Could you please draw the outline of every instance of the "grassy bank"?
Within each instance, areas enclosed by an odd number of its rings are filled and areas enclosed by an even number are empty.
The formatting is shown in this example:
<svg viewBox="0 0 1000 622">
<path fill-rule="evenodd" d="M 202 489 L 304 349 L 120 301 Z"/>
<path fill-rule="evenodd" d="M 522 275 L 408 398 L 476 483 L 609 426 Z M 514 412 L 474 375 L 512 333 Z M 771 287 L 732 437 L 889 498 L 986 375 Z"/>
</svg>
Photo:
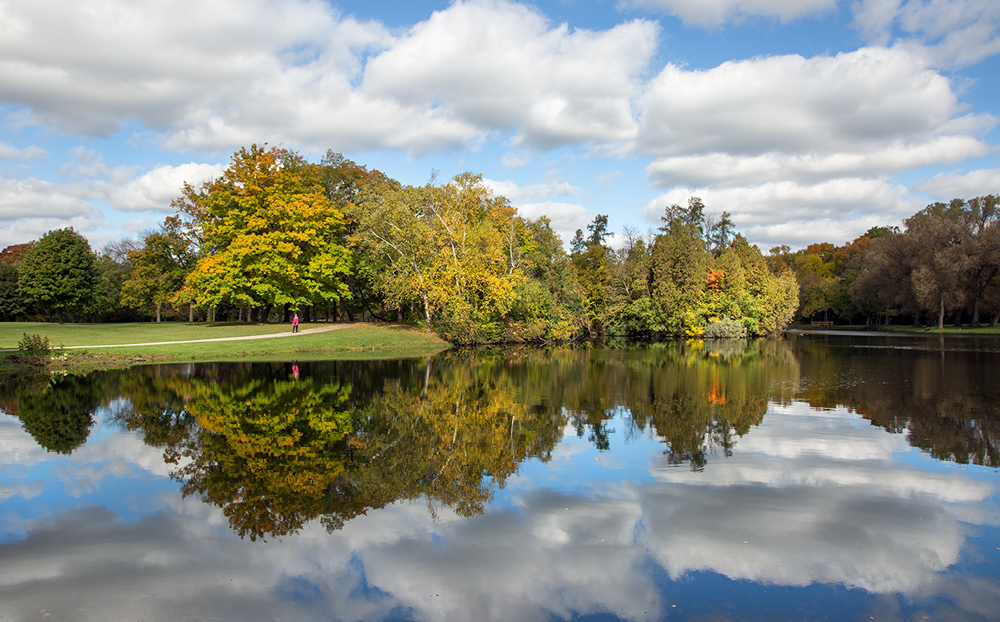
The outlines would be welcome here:
<svg viewBox="0 0 1000 622">
<path fill-rule="evenodd" d="M 446 349 L 449 345 L 434 335 L 406 326 L 386 324 L 362 324 L 339 327 L 334 330 L 291 336 L 288 325 L 152 323 L 133 324 L 63 325 L 18 323 L 0 323 L 0 343 L 6 348 L 15 348 L 24 333 L 36 333 L 48 336 L 54 351 L 49 369 L 72 371 L 126 367 L 143 363 L 254 360 L 300 360 L 398 358 L 428 355 Z M 284 336 L 264 339 L 82 349 L 60 349 L 59 346 L 106 345 L 239 337 L 280 333 L 290 333 Z"/>
<path fill-rule="evenodd" d="M 236 322 L 202 323 L 172 322 L 155 323 L 151 322 L 111 324 L 62 324 L 38 322 L 1 322 L 0 327 L 0 349 L 15 349 L 24 333 L 30 334 L 35 333 L 48 337 L 52 346 L 106 345 L 236 337 L 291 332 L 290 324 L 256 324 Z M 314 326 L 303 324 L 303 328 Z"/>
</svg>

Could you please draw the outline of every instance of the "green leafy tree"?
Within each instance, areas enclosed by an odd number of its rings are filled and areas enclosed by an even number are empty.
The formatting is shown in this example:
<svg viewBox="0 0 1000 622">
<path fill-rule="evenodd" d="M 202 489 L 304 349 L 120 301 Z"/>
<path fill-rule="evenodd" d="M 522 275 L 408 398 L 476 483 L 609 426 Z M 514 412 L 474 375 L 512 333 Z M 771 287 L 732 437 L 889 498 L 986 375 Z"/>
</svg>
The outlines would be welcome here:
<svg viewBox="0 0 1000 622">
<path fill-rule="evenodd" d="M 702 236 L 699 203 L 694 204 L 694 213 L 671 206 L 662 218 L 664 224 L 654 244 L 652 256 L 653 298 L 657 312 L 657 322 L 651 325 L 652 331 L 675 335 L 681 335 L 690 323 L 689 313 L 697 308 L 703 296 L 708 266 L 704 240 Z"/>
<path fill-rule="evenodd" d="M 102 254 L 97 257 L 95 265 L 98 275 L 93 297 L 88 305 L 83 309 L 83 313 L 97 321 L 118 321 L 131 319 L 131 312 L 124 308 L 121 303 L 123 287 L 131 271 L 130 265 L 126 262 L 117 261 L 107 254 Z"/>
<path fill-rule="evenodd" d="M 9 321 L 19 318 L 25 311 L 25 303 L 18 289 L 18 268 L 11 264 L 0 262 L 0 320 Z"/>
<path fill-rule="evenodd" d="M 508 341 L 569 340 L 581 332 L 588 324 L 585 303 L 585 293 L 579 282 L 575 266 L 563 248 L 562 240 L 552 228 L 549 219 L 543 216 L 537 220 L 525 222 L 531 240 L 525 255 L 527 277 L 516 290 L 516 299 L 508 320 L 505 336 Z"/>
<path fill-rule="evenodd" d="M 131 268 L 131 276 L 123 283 L 121 296 L 123 304 L 137 309 L 154 308 L 156 321 L 161 322 L 161 308 L 176 298 L 195 263 L 195 257 L 188 240 L 183 234 L 177 217 L 169 217 L 159 231 L 152 232 L 144 237 L 142 247 L 127 251 L 127 255 Z"/>
<path fill-rule="evenodd" d="M 18 290 L 27 301 L 58 315 L 62 323 L 65 313 L 81 310 L 92 300 L 98 279 L 95 257 L 86 239 L 71 228 L 48 231 L 25 255 L 18 272 Z"/>
<path fill-rule="evenodd" d="M 590 234 L 584 239 L 581 231 L 577 231 L 577 237 L 573 240 L 571 257 L 586 295 L 586 300 L 589 322 L 600 329 L 608 303 L 608 281 L 612 252 L 605 243 L 606 238 L 615 235 L 608 231 L 608 216 L 599 214 L 587 228 Z"/>
<path fill-rule="evenodd" d="M 24 256 L 33 246 L 35 242 L 8 246 L 0 252 L 0 319 L 9 321 L 19 319 L 27 310 L 27 304 L 20 292 L 18 286 L 18 271 Z"/>
</svg>

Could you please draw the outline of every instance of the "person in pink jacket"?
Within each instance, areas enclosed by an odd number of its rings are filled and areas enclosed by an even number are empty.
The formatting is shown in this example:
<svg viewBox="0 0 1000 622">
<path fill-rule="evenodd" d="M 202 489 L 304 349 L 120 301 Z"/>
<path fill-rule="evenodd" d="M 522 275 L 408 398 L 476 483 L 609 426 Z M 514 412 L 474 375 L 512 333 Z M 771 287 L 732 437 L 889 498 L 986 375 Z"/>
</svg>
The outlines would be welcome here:
<svg viewBox="0 0 1000 622">
<path fill-rule="evenodd" d="M 297 313 L 295 313 L 293 318 L 292 321 L 292 329 L 293 334 L 298 332 L 299 320 Z"/>
</svg>

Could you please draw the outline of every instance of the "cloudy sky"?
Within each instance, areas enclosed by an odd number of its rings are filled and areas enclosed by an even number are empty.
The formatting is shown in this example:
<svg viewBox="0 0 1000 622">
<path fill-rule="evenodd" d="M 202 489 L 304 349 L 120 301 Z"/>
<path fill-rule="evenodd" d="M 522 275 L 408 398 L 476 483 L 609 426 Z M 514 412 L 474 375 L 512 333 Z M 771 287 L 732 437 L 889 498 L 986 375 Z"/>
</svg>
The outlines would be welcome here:
<svg viewBox="0 0 1000 622">
<path fill-rule="evenodd" d="M 528 217 L 547 215 L 565 238 L 600 214 L 609 214 L 611 230 L 655 228 L 666 205 L 700 195 L 711 213 L 730 212 L 739 229 L 765 251 L 776 244 L 844 243 L 875 225 L 894 225 L 932 201 L 1000 192 L 997 125 L 1000 103 L 1000 4 L 993 0 L 540 0 L 531 4 L 504 0 L 364 0 L 87 0 L 0 0 L 0 246 L 33 240 L 49 229 L 71 226 L 86 234 L 95 248 L 161 223 L 184 180 L 195 183 L 221 173 L 234 149 L 257 142 L 287 147 L 316 162 L 328 148 L 412 185 L 471 171 L 481 174 Z"/>
</svg>

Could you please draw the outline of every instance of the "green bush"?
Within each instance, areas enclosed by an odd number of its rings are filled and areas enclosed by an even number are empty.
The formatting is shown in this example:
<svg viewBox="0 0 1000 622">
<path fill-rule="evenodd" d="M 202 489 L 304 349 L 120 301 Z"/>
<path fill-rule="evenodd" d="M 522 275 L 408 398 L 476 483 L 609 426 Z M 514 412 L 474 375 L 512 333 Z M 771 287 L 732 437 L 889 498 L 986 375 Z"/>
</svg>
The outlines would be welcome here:
<svg viewBox="0 0 1000 622">
<path fill-rule="evenodd" d="M 706 340 L 713 339 L 745 339 L 747 334 L 746 329 L 741 322 L 725 317 L 721 319 L 711 320 L 706 326 L 702 338 Z"/>
<path fill-rule="evenodd" d="M 22 357 L 35 360 L 39 360 L 50 355 L 51 349 L 49 339 L 45 336 L 37 334 L 31 334 L 23 333 L 23 338 L 19 342 L 18 346 L 19 352 Z"/>
</svg>

